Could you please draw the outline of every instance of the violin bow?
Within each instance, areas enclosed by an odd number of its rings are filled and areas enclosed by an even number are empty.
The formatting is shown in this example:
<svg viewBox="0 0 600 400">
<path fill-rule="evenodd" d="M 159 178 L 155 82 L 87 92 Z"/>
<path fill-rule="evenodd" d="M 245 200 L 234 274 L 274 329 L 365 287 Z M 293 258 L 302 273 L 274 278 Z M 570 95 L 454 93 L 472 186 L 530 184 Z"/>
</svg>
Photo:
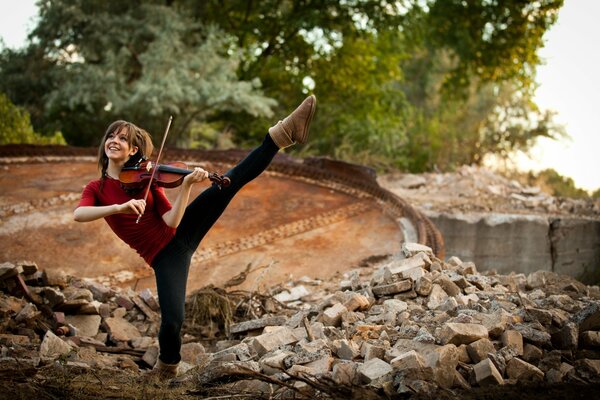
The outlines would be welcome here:
<svg viewBox="0 0 600 400">
<path fill-rule="evenodd" d="M 158 166 L 160 159 L 166 140 L 173 118 L 174 117 L 170 116 L 167 125 L 157 157 L 156 162 L 156 166 Z M 152 169 L 152 173 L 145 192 L 144 201 L 146 201 L 148 197 L 152 182 L 154 178 L 157 169 L 156 167 Z M 137 225 L 142 217 L 143 213 L 140 213 L 136 221 Z M 152 168 L 151 162 L 149 162 L 147 167 Z"/>
</svg>

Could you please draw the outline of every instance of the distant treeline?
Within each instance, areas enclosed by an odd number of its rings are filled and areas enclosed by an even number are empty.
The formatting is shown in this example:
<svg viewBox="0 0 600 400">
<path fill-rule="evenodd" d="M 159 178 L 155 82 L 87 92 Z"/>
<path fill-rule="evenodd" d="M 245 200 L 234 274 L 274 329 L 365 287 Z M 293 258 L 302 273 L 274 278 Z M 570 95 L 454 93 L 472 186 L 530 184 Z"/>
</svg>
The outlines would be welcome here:
<svg viewBox="0 0 600 400">
<path fill-rule="evenodd" d="M 555 21 L 563 0 L 466 0 L 401 0 L 397 1 L 337 0 L 185 1 L 54 0 L 38 2 L 40 17 L 24 48 L 0 50 L 0 91 L 6 95 L 7 108 L 28 119 L 37 138 L 84 146 L 96 144 L 108 123 L 116 119 L 128 119 L 148 129 L 158 141 L 170 114 L 175 117 L 170 144 L 185 147 L 247 146 L 263 136 L 271 124 L 288 113 L 307 93 L 316 93 L 319 102 L 311 140 L 301 151 L 370 165 L 382 170 L 394 168 L 416 172 L 480 162 L 485 154 L 507 155 L 514 150 L 528 150 L 539 136 L 555 138 L 564 134 L 549 112 L 541 112 L 533 101 L 535 77 L 543 35 Z M 4 124 L 0 133 L 0 143 L 12 142 L 17 131 Z"/>
</svg>

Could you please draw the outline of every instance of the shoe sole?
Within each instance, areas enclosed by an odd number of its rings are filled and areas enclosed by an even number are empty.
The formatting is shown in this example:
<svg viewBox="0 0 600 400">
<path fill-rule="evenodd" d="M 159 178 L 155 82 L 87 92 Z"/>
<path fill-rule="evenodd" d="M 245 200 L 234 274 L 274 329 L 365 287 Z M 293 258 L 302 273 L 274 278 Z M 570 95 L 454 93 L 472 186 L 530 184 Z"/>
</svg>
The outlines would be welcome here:
<svg viewBox="0 0 600 400">
<path fill-rule="evenodd" d="M 310 125 L 312 121 L 316 108 L 317 101 L 316 96 L 312 95 L 311 96 L 313 99 L 310 112 L 306 123 L 305 129 L 302 135 L 302 140 L 297 142 L 300 144 L 304 144 L 307 141 L 309 132 Z"/>
</svg>

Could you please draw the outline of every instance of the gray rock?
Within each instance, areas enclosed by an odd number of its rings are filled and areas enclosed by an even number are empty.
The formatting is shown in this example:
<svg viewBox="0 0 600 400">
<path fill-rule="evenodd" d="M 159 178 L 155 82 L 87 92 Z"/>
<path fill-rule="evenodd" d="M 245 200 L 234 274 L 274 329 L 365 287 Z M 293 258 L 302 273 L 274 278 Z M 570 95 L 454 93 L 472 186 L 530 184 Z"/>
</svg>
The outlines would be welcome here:
<svg viewBox="0 0 600 400">
<path fill-rule="evenodd" d="M 263 334 L 256 337 L 251 340 L 251 344 L 255 351 L 261 356 L 268 352 L 276 349 L 282 346 L 295 343 L 299 340 L 298 336 L 288 327 L 282 327 L 275 331 Z"/>
<path fill-rule="evenodd" d="M 92 337 L 96 336 L 98 333 L 101 321 L 101 317 L 98 315 L 66 315 L 65 319 L 67 323 L 73 325 L 77 330 L 79 336 L 83 336 Z"/>
<path fill-rule="evenodd" d="M 261 329 L 267 326 L 278 326 L 286 324 L 286 317 L 282 316 L 272 316 L 274 317 L 269 317 L 251 320 L 231 325 L 230 328 L 230 332 L 234 334 L 241 333 L 258 329 Z"/>
<path fill-rule="evenodd" d="M 478 324 L 464 323 L 466 324 L 456 323 L 446 323 L 441 330 L 439 334 L 439 338 L 442 343 L 458 345 L 463 344 L 469 344 L 477 340 L 484 338 L 488 338 L 488 330 L 483 326 Z"/>
<path fill-rule="evenodd" d="M 497 385 L 505 383 L 500 373 L 490 359 L 486 358 L 474 366 L 474 370 L 475 378 L 476 382 L 481 386 Z"/>
<path fill-rule="evenodd" d="M 515 379 L 519 381 L 544 381 L 544 373 L 538 368 L 533 365 L 526 362 L 516 357 L 507 362 L 506 373 L 509 379 Z"/>
<path fill-rule="evenodd" d="M 135 338 L 138 338 L 142 336 L 137 328 L 132 324 L 126 320 L 122 318 L 116 317 L 105 318 L 105 323 L 111 338 L 115 341 L 120 341 L 127 342 Z"/>
<path fill-rule="evenodd" d="M 392 366 L 384 361 L 378 358 L 374 358 L 358 366 L 357 371 L 359 377 L 362 383 L 371 384 L 376 386 L 382 384 L 384 380 L 388 380 L 385 378 L 390 378 L 391 374 L 393 370 Z"/>
<path fill-rule="evenodd" d="M 340 326 L 343 314 L 348 312 L 348 310 L 342 303 L 337 303 L 332 306 L 328 308 L 323 312 L 322 317 L 322 321 L 324 325 L 329 326 Z"/>
<path fill-rule="evenodd" d="M 389 284 L 385 284 L 372 287 L 373 294 L 377 297 L 381 297 L 391 295 L 408 291 L 412 289 L 413 284 L 411 279 L 405 279 L 400 281 Z"/>
<path fill-rule="evenodd" d="M 53 333 L 51 331 L 47 331 L 41 344 L 39 351 L 40 357 L 45 358 L 49 358 L 53 359 L 67 354 L 73 350 L 73 347 L 58 337 Z"/>
</svg>

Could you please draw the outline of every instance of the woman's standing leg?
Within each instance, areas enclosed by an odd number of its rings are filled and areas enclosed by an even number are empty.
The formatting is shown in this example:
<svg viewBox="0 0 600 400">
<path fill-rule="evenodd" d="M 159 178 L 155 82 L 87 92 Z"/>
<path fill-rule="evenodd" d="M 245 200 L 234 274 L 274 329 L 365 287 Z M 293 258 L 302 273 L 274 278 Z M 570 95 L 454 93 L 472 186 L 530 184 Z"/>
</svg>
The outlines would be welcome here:
<svg viewBox="0 0 600 400">
<path fill-rule="evenodd" d="M 173 240 L 154 258 L 152 267 L 155 273 L 158 295 L 161 311 L 161 323 L 158 337 L 159 341 L 160 353 L 159 357 L 162 362 L 168 364 L 176 364 L 180 361 L 181 337 L 181 330 L 183 325 L 185 313 L 186 287 L 191 257 L 193 253 Z"/>
</svg>

